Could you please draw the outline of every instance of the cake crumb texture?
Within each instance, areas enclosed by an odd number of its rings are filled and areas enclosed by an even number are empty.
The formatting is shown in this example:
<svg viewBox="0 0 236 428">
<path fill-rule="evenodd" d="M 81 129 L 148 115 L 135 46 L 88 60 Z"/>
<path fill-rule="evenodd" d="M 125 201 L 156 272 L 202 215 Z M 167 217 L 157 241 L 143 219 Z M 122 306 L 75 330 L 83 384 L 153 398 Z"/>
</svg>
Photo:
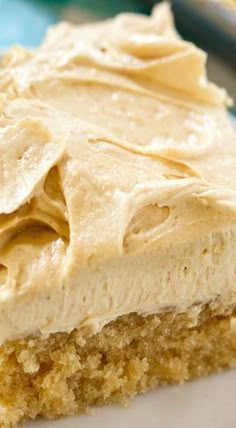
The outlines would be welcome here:
<svg viewBox="0 0 236 428">
<path fill-rule="evenodd" d="M 0 427 L 15 427 L 21 421 L 35 418 L 38 414 L 50 419 L 66 415 L 73 415 L 88 411 L 93 406 L 98 406 L 113 402 L 120 402 L 126 405 L 127 399 L 155 388 L 160 385 L 180 383 L 227 368 L 236 366 L 236 336 L 234 326 L 232 309 L 220 313 L 219 308 L 213 312 L 209 305 L 199 315 L 197 323 L 192 321 L 189 315 L 170 312 L 160 315 L 152 315 L 145 317 L 133 314 L 123 316 L 105 326 L 102 331 L 88 338 L 83 338 L 78 330 L 74 330 L 71 334 L 61 333 L 50 335 L 49 339 L 28 338 L 4 344 L 0 349 Z"/>
</svg>

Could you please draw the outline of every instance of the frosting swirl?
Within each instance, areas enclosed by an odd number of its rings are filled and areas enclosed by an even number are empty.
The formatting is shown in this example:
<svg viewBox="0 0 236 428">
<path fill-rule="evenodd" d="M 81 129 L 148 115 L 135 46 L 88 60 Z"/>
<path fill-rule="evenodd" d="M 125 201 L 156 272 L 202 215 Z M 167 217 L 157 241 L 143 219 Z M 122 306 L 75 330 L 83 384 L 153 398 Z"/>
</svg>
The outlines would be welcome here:
<svg viewBox="0 0 236 428">
<path fill-rule="evenodd" d="M 98 319 L 108 320 L 124 311 L 151 310 L 152 293 L 148 288 L 142 302 L 136 287 L 122 309 L 125 293 L 124 288 L 114 289 L 112 281 L 106 287 L 100 278 L 97 292 L 94 283 L 87 287 L 100 265 L 150 251 L 157 246 L 172 248 L 177 236 L 185 232 L 183 241 L 189 243 L 199 230 L 203 235 L 226 225 L 234 226 L 236 222 L 236 138 L 225 109 L 228 98 L 225 92 L 207 80 L 205 68 L 206 55 L 192 44 L 182 40 L 175 31 L 169 6 L 165 3 L 155 8 L 151 17 L 124 14 L 105 22 L 77 27 L 64 23 L 50 29 L 43 45 L 33 52 L 18 47 L 12 49 L 6 57 L 0 75 L 1 102 L 0 107 L 0 234 L 1 238 L 0 253 L 0 338 L 4 339 L 36 331 L 44 332 L 65 331 Z M 173 300 L 175 296 L 170 286 L 168 297 L 154 305 L 156 309 Z M 97 301 L 98 297 L 109 300 L 105 309 Z M 188 303 L 196 299 L 194 293 Z M 46 298 L 52 302 L 45 305 Z"/>
</svg>

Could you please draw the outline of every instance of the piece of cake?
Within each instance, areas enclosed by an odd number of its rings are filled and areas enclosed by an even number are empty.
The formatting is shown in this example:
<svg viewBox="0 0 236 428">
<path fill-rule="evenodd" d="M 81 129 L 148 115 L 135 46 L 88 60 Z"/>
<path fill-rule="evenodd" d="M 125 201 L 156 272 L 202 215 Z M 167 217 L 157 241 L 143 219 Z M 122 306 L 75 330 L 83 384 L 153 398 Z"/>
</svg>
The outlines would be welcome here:
<svg viewBox="0 0 236 428">
<path fill-rule="evenodd" d="M 5 57 L 0 75 L 0 237 L 0 427 L 13 427 L 20 421 L 40 415 L 51 418 L 87 411 L 91 406 L 114 402 L 125 402 L 128 398 L 168 383 L 179 383 L 236 365 L 236 330 L 235 323 L 236 293 L 236 137 L 225 107 L 230 101 L 225 92 L 207 80 L 205 69 L 206 55 L 192 44 L 182 40 L 175 31 L 169 6 L 164 3 L 155 9 L 151 17 L 123 14 L 105 22 L 77 27 L 64 23 L 50 29 L 43 45 L 34 51 L 16 47 Z"/>
</svg>

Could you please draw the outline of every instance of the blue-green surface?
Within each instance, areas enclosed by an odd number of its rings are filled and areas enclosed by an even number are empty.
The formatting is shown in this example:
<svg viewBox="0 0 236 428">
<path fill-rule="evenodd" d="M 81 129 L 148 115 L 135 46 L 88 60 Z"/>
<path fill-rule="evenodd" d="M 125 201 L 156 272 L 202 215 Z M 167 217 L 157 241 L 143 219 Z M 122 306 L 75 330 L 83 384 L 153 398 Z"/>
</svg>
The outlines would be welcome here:
<svg viewBox="0 0 236 428">
<path fill-rule="evenodd" d="M 28 46 L 35 46 L 39 44 L 42 39 L 47 27 L 68 16 L 69 12 L 72 11 L 79 14 L 79 10 L 100 17 L 105 17 L 123 11 L 136 11 L 145 12 L 145 8 L 142 1 L 128 0 L 74 0 L 0 0 L 0 48 L 5 48 L 13 44 L 22 44 Z"/>
</svg>

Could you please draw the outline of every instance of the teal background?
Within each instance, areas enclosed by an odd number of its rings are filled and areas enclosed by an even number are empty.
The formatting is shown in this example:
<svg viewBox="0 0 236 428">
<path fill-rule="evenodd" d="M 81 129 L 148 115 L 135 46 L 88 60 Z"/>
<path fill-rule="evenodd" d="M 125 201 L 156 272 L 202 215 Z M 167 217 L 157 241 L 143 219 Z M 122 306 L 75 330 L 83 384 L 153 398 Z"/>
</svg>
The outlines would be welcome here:
<svg viewBox="0 0 236 428">
<path fill-rule="evenodd" d="M 5 48 L 13 44 L 22 44 L 26 46 L 37 46 L 41 41 L 45 33 L 47 27 L 68 16 L 69 11 L 71 15 L 78 10 L 78 19 L 79 17 L 79 7 L 82 13 L 91 14 L 96 17 L 105 17 L 110 16 L 122 11 L 131 11 L 146 12 L 149 10 L 143 6 L 144 2 L 137 0 L 57 0 L 0 0 L 0 48 Z"/>
</svg>

